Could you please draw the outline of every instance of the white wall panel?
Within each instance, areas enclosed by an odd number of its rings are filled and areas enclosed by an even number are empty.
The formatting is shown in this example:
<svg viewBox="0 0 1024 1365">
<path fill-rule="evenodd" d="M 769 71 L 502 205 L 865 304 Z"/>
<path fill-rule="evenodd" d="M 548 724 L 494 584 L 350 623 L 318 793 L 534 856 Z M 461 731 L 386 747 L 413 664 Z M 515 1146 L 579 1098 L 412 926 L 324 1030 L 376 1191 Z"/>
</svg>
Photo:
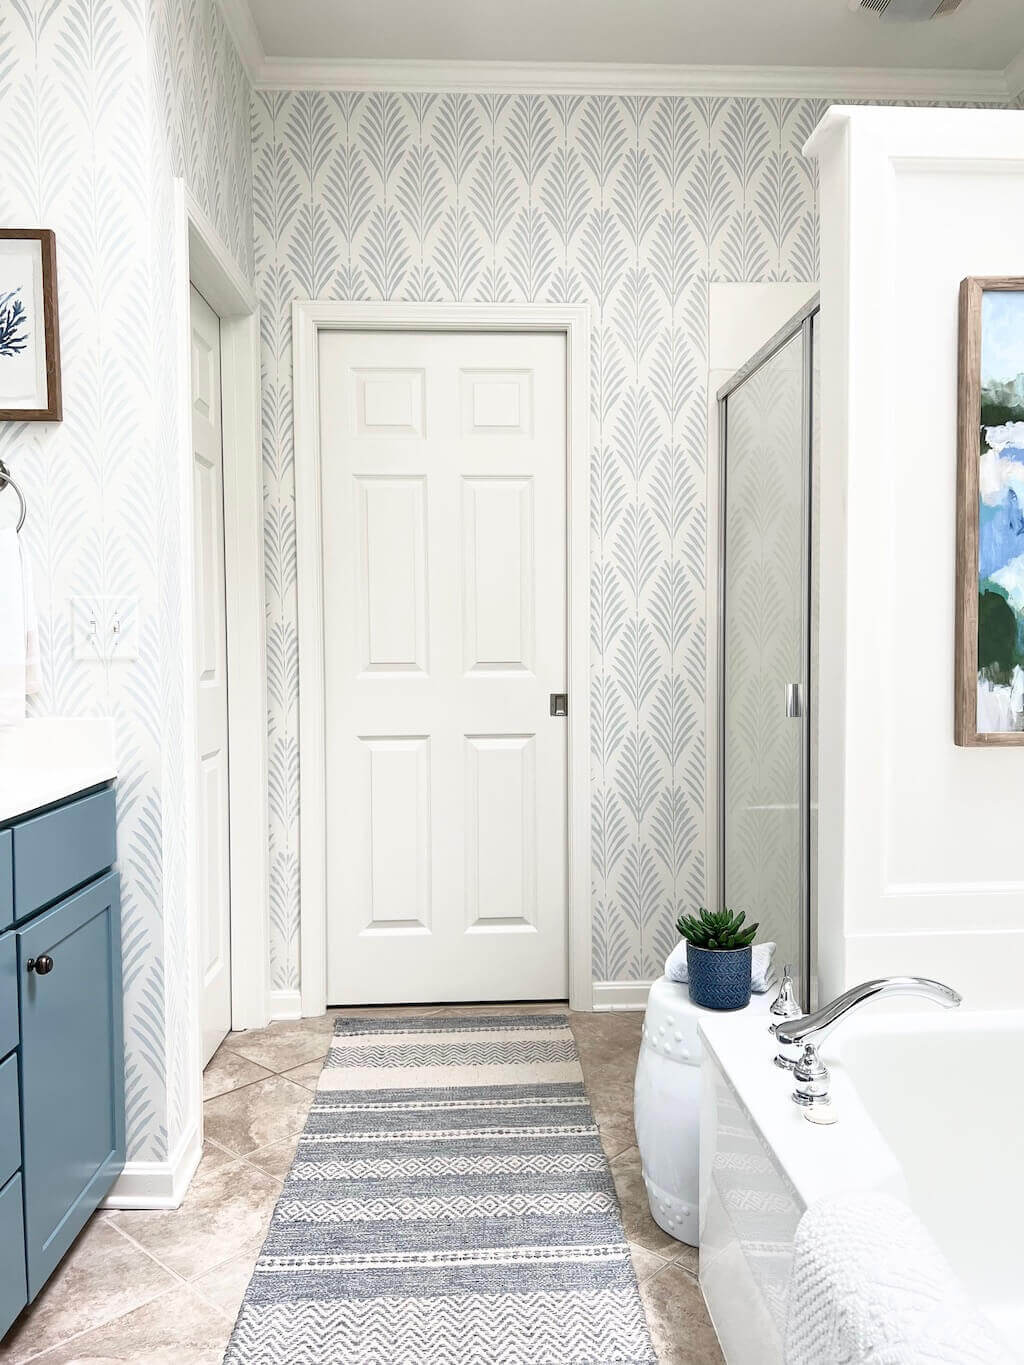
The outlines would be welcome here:
<svg viewBox="0 0 1024 1365">
<path fill-rule="evenodd" d="M 1020 1006 L 1024 973 L 1024 884 L 1015 834 L 1024 796 L 1017 750 L 956 747 L 953 741 L 953 689 L 958 289 L 964 275 L 1012 275 L 1020 272 L 1019 220 L 1024 212 L 1024 165 L 1018 112 L 853 109 L 832 111 L 814 137 L 821 163 L 823 216 L 828 235 L 822 261 L 821 606 L 820 811 L 819 936 L 822 990 L 826 996 L 868 975 L 934 975 L 960 989 L 972 1007 Z M 978 203 L 999 203 L 1000 213 L 977 213 Z"/>
</svg>

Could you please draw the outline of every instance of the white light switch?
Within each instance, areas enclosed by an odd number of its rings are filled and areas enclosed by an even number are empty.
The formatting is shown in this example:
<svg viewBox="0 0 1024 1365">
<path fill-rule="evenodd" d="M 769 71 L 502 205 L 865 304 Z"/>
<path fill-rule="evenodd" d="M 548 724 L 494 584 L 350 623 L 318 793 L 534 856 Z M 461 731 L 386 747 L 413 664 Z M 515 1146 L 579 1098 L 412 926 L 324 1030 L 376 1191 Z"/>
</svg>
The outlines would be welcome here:
<svg viewBox="0 0 1024 1365">
<path fill-rule="evenodd" d="M 75 659 L 85 662 L 120 662 L 138 659 L 138 599 L 134 597 L 98 597 L 78 597 L 71 599 L 73 650 Z"/>
</svg>

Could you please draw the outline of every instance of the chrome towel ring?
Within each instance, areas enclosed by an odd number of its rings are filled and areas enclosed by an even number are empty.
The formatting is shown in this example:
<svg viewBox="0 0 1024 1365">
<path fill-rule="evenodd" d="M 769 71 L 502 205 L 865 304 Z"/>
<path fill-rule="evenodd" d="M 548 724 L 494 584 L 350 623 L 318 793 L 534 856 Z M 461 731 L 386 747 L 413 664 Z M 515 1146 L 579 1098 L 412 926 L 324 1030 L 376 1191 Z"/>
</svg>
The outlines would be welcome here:
<svg viewBox="0 0 1024 1365">
<path fill-rule="evenodd" d="M 27 505 L 25 497 L 20 487 L 11 475 L 9 470 L 4 462 L 0 459 L 0 493 L 6 488 L 12 489 L 18 498 L 20 507 L 19 516 L 16 526 L 16 531 L 20 532 L 25 522 L 27 513 Z"/>
</svg>

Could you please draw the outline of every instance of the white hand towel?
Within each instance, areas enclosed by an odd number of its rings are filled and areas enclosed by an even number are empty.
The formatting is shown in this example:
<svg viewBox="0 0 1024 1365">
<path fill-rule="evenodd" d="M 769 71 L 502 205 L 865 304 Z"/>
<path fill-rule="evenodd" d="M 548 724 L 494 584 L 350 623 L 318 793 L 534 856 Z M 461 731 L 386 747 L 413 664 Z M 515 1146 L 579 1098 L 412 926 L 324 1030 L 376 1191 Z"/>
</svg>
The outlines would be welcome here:
<svg viewBox="0 0 1024 1365">
<path fill-rule="evenodd" d="M 791 1365 L 1011 1365 L 1011 1358 L 990 1324 L 977 1309 L 932 1238 L 909 1207 L 888 1195 L 860 1192 L 827 1197 L 807 1209 L 796 1230 L 793 1267 L 788 1294 L 785 1363 Z"/>
<path fill-rule="evenodd" d="M 25 718 L 26 678 L 26 648 L 25 603 L 21 551 L 16 530 L 4 527 L 0 532 L 0 726 L 20 725 Z"/>
<path fill-rule="evenodd" d="M 22 577 L 25 644 L 25 696 L 37 695 L 41 686 L 38 623 L 31 563 L 24 537 L 18 536 Z"/>
<path fill-rule="evenodd" d="M 763 994 L 770 988 L 772 974 L 772 960 L 776 946 L 774 942 L 753 945 L 751 960 L 751 988 L 754 993 Z M 665 976 L 672 980 L 685 985 L 688 981 L 688 972 L 686 950 L 686 940 L 682 939 L 673 950 L 665 962 Z"/>
</svg>

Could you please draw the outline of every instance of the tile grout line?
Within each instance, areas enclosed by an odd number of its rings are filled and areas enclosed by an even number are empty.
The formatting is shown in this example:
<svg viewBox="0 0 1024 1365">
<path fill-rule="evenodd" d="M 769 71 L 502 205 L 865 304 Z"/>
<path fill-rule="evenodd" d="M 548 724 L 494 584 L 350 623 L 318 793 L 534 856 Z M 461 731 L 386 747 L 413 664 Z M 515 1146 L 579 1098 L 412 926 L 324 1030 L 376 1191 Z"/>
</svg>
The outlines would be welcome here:
<svg viewBox="0 0 1024 1365">
<path fill-rule="evenodd" d="M 240 1254 L 241 1248 L 235 1248 L 230 1254 L 219 1260 L 203 1268 L 196 1276 L 191 1279 L 187 1279 L 174 1270 L 129 1233 L 115 1223 L 111 1222 L 110 1225 L 127 1241 L 134 1247 L 145 1255 L 158 1266 L 177 1280 L 180 1285 L 184 1285 L 190 1288 L 194 1288 L 194 1280 L 207 1273 L 224 1265 L 228 1261 Z M 232 1153 L 229 1149 L 211 1139 L 204 1139 L 230 1157 L 232 1161 L 245 1161 L 245 1158 L 239 1154 Z M 252 1163 L 246 1163 L 251 1165 L 268 1179 L 277 1184 L 283 1186 L 283 1182 L 266 1171 Z M 173 1213 L 179 1210 L 158 1210 L 153 1212 Z M 123 1210 L 113 1211 L 116 1212 L 126 1212 Z"/>
<path fill-rule="evenodd" d="M 648 1284 L 661 1276 L 669 1269 L 677 1269 L 683 1273 L 690 1281 L 700 1288 L 699 1277 L 696 1273 L 692 1272 L 678 1262 L 674 1260 L 667 1262 L 650 1276 L 643 1281 L 643 1284 Z"/>
<path fill-rule="evenodd" d="M 135 1238 L 116 1223 L 111 1221 L 110 1225 L 130 1244 L 167 1273 L 171 1275 L 181 1284 L 187 1284 L 186 1280 L 147 1248 Z M 176 1212 L 176 1210 L 154 1210 L 150 1212 Z M 116 1212 L 134 1212 L 131 1210 L 120 1210 Z"/>
<path fill-rule="evenodd" d="M 228 1096 L 237 1094 L 246 1089 L 252 1088 L 258 1085 L 264 1084 L 266 1079 L 284 1079 L 289 1085 L 294 1087 L 303 1094 L 315 1093 L 315 1091 L 311 1091 L 309 1087 L 299 1082 L 292 1080 L 283 1073 L 275 1073 L 274 1077 L 264 1078 L 264 1080 L 247 1083 L 233 1090 L 224 1092 L 219 1095 L 210 1097 L 210 1099 L 203 1101 L 204 1117 L 204 1129 L 205 1131 L 205 1114 L 206 1106 L 215 1102 Z M 224 1142 L 218 1142 L 215 1144 L 226 1149 L 225 1150 L 231 1151 L 232 1149 L 226 1148 Z M 244 1155 L 241 1152 L 237 1155 Z M 271 1144 L 261 1144 L 264 1145 L 273 1145 Z M 204 1131 L 204 1140 L 206 1135 Z"/>
<path fill-rule="evenodd" d="M 92 1324 L 85 1328 L 50 1344 L 42 1350 L 20 1358 L 19 1365 L 27 1365 L 62 1347 L 82 1338 L 92 1331 L 111 1327 L 139 1309 L 147 1306 L 177 1291 L 186 1284 L 179 1277 L 175 1277 L 180 1282 L 166 1287 L 151 1298 L 145 1300 L 125 1312 Z"/>
<path fill-rule="evenodd" d="M 208 1298 L 201 1290 L 197 1288 L 196 1281 L 203 1276 L 212 1271 L 220 1268 L 241 1254 L 241 1248 L 237 1247 L 227 1256 L 203 1268 L 197 1275 L 190 1279 L 185 1278 L 166 1264 L 157 1256 L 123 1229 L 115 1224 L 111 1224 L 120 1235 L 178 1282 L 177 1286 L 172 1285 L 168 1289 L 141 1304 L 135 1307 L 142 1307 L 178 1287 L 184 1286 L 201 1297 L 207 1304 L 225 1317 L 229 1316 L 224 1309 Z M 128 1314 L 121 1314 L 114 1318 L 109 1320 L 107 1324 L 95 1324 L 98 1325 L 108 1325 L 119 1320 Z M 268 1179 L 276 1180 L 267 1172 L 262 1172 Z M 235 1160 L 244 1159 L 233 1156 Z M 220 1148 L 226 1152 L 228 1149 Z M 136 1311 L 132 1308 L 129 1312 Z"/>
<path fill-rule="evenodd" d="M 290 1067 L 279 1070 L 268 1067 L 262 1063 L 254 1062 L 252 1058 L 226 1047 L 226 1044 L 220 1045 L 233 1056 L 265 1070 L 268 1074 L 249 1082 L 244 1082 L 239 1086 L 234 1088 L 238 1089 L 267 1080 L 274 1076 L 284 1076 L 287 1070 L 292 1070 L 316 1060 L 316 1056 L 308 1058 L 306 1062 L 293 1063 Z M 323 1053 L 324 1057 L 330 1049 L 329 1042 Z M 220 1093 L 232 1093 L 230 1090 Z M 220 1096 L 211 1096 L 208 1098 L 216 1098 Z"/>
<path fill-rule="evenodd" d="M 291 1081 L 292 1084 L 301 1085 L 303 1083 L 295 1081 L 288 1075 L 288 1071 L 274 1072 L 268 1070 L 267 1075 L 237 1085 L 213 1095 L 204 1096 L 203 1105 L 215 1100 L 265 1082 L 270 1079 L 279 1078 Z M 298 1064 L 287 1070 L 293 1071 L 311 1064 L 318 1059 L 312 1058 L 307 1062 Z M 307 1090 L 309 1087 L 302 1086 Z M 242 1054 L 232 1054 L 240 1056 Z"/>
</svg>

